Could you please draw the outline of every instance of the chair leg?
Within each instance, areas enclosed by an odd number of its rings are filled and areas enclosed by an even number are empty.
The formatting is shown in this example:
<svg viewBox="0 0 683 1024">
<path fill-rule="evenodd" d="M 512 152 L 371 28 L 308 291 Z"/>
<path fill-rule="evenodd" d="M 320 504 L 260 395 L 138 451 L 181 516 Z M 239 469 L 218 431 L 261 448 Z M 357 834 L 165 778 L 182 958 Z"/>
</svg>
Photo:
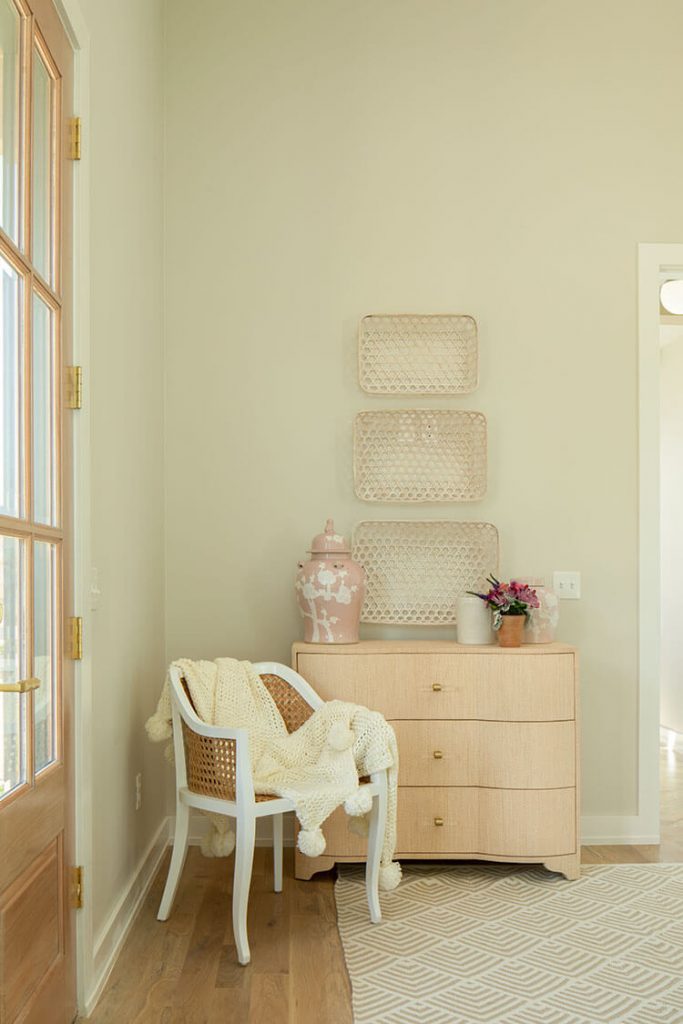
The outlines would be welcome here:
<svg viewBox="0 0 683 1024">
<path fill-rule="evenodd" d="M 274 877 L 274 891 L 278 893 L 282 892 L 283 886 L 283 813 L 272 815 L 273 845 Z"/>
<path fill-rule="evenodd" d="M 247 913 L 255 840 L 255 815 L 249 814 L 237 820 L 232 909 L 233 930 L 239 963 L 245 966 L 251 960 L 247 934 Z"/>
<path fill-rule="evenodd" d="M 370 916 L 372 923 L 379 923 L 381 919 L 381 911 L 379 899 L 379 869 L 387 815 L 387 785 L 386 772 L 382 772 L 377 779 L 373 778 L 379 786 L 379 792 L 373 799 L 373 804 L 370 814 L 368 842 L 368 852 L 366 866 L 366 890 Z"/>
<path fill-rule="evenodd" d="M 170 914 L 186 857 L 189 828 L 189 806 L 178 800 L 176 807 L 176 821 L 172 855 L 166 882 L 157 916 L 158 920 L 163 921 L 167 920 Z"/>
</svg>

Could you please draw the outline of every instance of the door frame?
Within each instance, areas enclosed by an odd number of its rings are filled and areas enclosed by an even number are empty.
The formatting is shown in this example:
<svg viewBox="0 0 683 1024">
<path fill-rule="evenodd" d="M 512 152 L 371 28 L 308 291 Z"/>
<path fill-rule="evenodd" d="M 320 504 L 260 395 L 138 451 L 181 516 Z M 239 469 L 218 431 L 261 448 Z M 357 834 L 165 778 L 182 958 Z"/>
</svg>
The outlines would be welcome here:
<svg viewBox="0 0 683 1024">
<path fill-rule="evenodd" d="M 83 408 L 72 416 L 72 485 L 73 535 L 72 540 L 74 613 L 82 616 L 85 636 L 91 636 L 90 588 L 91 554 L 90 504 L 91 488 L 90 401 L 90 182 L 89 123 L 90 86 L 90 39 L 85 18 L 78 0 L 53 0 L 74 52 L 74 110 L 82 125 L 82 148 L 80 160 L 74 164 L 72 207 L 73 281 L 72 285 L 73 333 L 72 344 L 73 362 L 83 368 L 84 386 Z M 92 769 L 93 755 L 91 739 L 92 695 L 91 646 L 86 643 L 82 660 L 74 663 L 74 710 L 72 751 L 74 787 L 74 845 L 76 864 L 83 867 L 84 907 L 76 913 L 76 958 L 78 1011 L 83 1015 L 93 982 L 92 849 Z"/>
<path fill-rule="evenodd" d="M 639 243 L 638 248 L 638 386 L 639 408 L 639 570 L 638 593 L 639 623 L 639 743 L 638 802 L 639 834 L 655 837 L 653 842 L 659 842 L 660 829 L 659 732 L 660 726 L 660 621 L 661 617 L 660 566 L 660 325 L 659 302 L 660 272 L 663 266 L 683 266 L 683 243 Z"/>
</svg>

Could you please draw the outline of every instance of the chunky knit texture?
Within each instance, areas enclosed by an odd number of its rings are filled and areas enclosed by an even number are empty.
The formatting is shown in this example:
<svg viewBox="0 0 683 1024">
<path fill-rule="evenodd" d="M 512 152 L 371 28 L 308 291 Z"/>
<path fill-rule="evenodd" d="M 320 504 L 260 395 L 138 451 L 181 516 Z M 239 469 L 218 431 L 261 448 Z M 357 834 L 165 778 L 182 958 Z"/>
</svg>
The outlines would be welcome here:
<svg viewBox="0 0 683 1024">
<path fill-rule="evenodd" d="M 293 801 L 301 828 L 298 839 L 299 850 L 310 857 L 320 856 L 326 848 L 321 825 L 336 808 L 343 804 L 348 814 L 364 820 L 370 808 L 368 799 L 359 786 L 359 778 L 388 769 L 388 798 L 387 819 L 381 859 L 380 887 L 393 889 L 400 882 L 400 866 L 392 862 L 396 840 L 396 819 L 398 754 L 394 731 L 381 714 L 351 703 L 336 701 L 326 703 L 290 735 L 274 701 L 251 663 L 219 658 L 216 662 L 182 660 L 174 663 L 185 679 L 198 716 L 209 725 L 248 729 L 253 779 L 256 793 L 287 797 Z M 229 855 L 234 845 L 234 834 L 223 816 L 209 815 L 213 826 L 202 848 L 207 856 Z M 146 724 L 149 739 L 160 741 L 171 738 L 172 731 L 170 692 L 167 678 L 156 711 Z M 367 832 L 367 820 L 359 821 L 354 831 Z"/>
</svg>

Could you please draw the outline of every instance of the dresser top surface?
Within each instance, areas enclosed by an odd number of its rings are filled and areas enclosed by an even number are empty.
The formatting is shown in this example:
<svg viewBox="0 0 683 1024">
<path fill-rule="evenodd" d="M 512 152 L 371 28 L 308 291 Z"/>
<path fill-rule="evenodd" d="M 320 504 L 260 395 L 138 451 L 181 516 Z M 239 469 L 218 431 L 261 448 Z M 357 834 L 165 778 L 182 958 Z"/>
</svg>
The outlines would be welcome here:
<svg viewBox="0 0 683 1024">
<path fill-rule="evenodd" d="M 501 647 L 497 645 L 464 645 L 449 641 L 409 641 L 393 640 L 389 641 L 373 640 L 360 642 L 353 644 L 320 644 L 296 642 L 292 645 L 292 654 L 329 654 L 340 655 L 397 654 L 480 654 L 518 656 L 540 656 L 554 654 L 574 654 L 577 650 L 572 646 L 556 642 L 545 644 L 526 644 L 517 648 Z"/>
</svg>

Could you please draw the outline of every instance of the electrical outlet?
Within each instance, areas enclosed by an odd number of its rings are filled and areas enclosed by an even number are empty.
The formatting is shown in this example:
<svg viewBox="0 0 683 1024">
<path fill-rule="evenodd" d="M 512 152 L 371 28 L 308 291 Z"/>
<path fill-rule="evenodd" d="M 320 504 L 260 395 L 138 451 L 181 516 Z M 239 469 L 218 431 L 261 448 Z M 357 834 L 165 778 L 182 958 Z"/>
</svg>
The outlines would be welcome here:
<svg viewBox="0 0 683 1024">
<path fill-rule="evenodd" d="M 579 599 L 581 596 L 581 576 L 580 572 L 572 571 L 555 571 L 553 574 L 553 589 L 559 598 L 564 599 Z"/>
<path fill-rule="evenodd" d="M 142 773 L 137 773 L 135 780 L 135 810 L 137 811 L 141 809 L 142 803 Z"/>
</svg>

